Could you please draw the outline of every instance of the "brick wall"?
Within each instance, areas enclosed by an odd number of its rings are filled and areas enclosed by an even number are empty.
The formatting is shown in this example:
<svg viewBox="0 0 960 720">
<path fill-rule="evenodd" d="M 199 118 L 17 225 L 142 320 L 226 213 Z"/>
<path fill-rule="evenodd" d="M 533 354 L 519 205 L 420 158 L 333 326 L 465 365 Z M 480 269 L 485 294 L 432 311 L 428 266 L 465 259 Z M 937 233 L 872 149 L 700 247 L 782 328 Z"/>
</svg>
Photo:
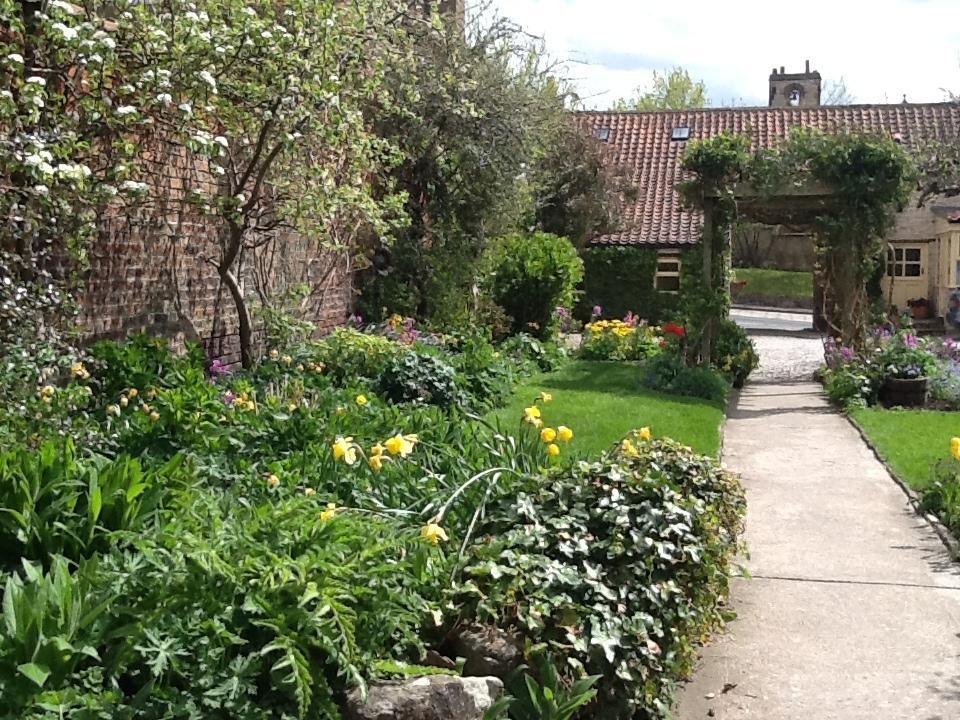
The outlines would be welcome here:
<svg viewBox="0 0 960 720">
<path fill-rule="evenodd" d="M 216 270 L 205 258 L 218 256 L 218 225 L 182 203 L 184 196 L 194 187 L 210 189 L 216 182 L 204 164 L 189 160 L 184 148 L 173 143 L 159 143 L 148 152 L 148 176 L 152 184 L 149 201 L 128 210 L 110 212 L 101 224 L 99 240 L 88 249 L 89 267 L 82 297 L 82 325 L 88 340 L 119 339 L 138 331 L 170 338 L 176 348 L 189 341 L 201 342 L 209 357 L 230 364 L 240 361 L 235 306 Z M 343 323 L 351 311 L 352 293 L 350 255 L 326 250 L 311 240 L 289 232 L 262 247 L 243 253 L 239 276 L 246 296 L 254 309 L 262 296 L 275 297 L 294 285 L 307 284 L 312 292 L 297 310 L 323 332 Z M 256 341 L 262 342 L 262 333 L 255 313 Z"/>
</svg>

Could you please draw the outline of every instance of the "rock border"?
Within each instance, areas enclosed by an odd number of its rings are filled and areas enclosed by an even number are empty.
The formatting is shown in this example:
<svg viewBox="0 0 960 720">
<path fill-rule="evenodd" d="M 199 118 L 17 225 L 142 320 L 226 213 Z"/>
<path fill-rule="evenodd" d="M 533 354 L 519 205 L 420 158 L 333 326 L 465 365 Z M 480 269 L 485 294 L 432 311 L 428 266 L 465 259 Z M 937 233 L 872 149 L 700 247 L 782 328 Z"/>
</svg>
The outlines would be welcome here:
<svg viewBox="0 0 960 720">
<path fill-rule="evenodd" d="M 915 513 L 926 521 L 932 528 L 946 548 L 953 561 L 960 561 L 960 543 L 950 530 L 932 513 L 925 512 L 920 509 L 921 499 L 920 495 L 901 479 L 882 455 L 865 430 L 852 416 L 846 413 L 841 413 L 858 433 L 872 453 L 885 469 L 892 480 L 905 494 Z"/>
</svg>

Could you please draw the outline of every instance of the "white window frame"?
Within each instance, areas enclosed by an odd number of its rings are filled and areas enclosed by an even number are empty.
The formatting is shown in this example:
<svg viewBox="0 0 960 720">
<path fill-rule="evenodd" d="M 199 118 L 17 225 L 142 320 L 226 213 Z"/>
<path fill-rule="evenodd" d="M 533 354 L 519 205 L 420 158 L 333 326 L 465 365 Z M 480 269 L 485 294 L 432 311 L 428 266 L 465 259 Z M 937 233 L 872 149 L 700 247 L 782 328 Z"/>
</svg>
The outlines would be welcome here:
<svg viewBox="0 0 960 720">
<path fill-rule="evenodd" d="M 895 279 L 918 280 L 924 276 L 924 255 L 922 245 L 911 245 L 889 244 L 887 254 L 887 276 Z M 907 259 L 907 251 L 917 251 L 917 260 Z M 916 267 L 917 274 L 907 274 L 907 266 Z"/>
<path fill-rule="evenodd" d="M 679 251 L 660 250 L 657 254 L 657 264 L 654 279 L 654 289 L 659 292 L 675 294 L 679 293 L 681 273 L 682 273 L 682 258 Z M 664 289 L 660 287 L 662 279 L 676 278 L 676 289 Z M 662 264 L 668 266 L 663 268 Z"/>
</svg>

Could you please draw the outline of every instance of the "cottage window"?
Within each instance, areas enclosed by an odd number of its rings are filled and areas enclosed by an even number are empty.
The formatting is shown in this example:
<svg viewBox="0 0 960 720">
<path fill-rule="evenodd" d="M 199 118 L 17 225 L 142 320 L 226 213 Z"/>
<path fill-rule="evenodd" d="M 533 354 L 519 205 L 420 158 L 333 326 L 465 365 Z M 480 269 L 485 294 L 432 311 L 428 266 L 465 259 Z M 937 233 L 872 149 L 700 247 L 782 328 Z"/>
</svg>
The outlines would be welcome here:
<svg viewBox="0 0 960 720">
<path fill-rule="evenodd" d="M 922 252 L 920 248 L 912 247 L 896 247 L 888 249 L 887 260 L 887 275 L 890 277 L 920 277 L 922 274 Z"/>
<path fill-rule="evenodd" d="M 654 286 L 656 290 L 664 292 L 678 292 L 680 289 L 680 278 L 682 261 L 678 253 L 672 253 L 662 252 L 658 254 L 657 265 L 654 281 Z"/>
</svg>

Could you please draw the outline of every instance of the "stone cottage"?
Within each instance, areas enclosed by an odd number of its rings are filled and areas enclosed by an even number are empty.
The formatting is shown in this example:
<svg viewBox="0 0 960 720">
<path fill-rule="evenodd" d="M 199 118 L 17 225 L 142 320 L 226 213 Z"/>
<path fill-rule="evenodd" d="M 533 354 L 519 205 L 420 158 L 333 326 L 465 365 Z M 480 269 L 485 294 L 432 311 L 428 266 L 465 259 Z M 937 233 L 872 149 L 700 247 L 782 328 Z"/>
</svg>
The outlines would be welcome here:
<svg viewBox="0 0 960 720">
<path fill-rule="evenodd" d="M 769 75 L 769 106 L 761 107 L 712 108 L 674 111 L 586 112 L 577 114 L 581 128 L 608 147 L 612 160 L 630 170 L 638 193 L 624 212 L 618 231 L 593 238 L 586 253 L 587 273 L 585 304 L 600 304 L 613 313 L 629 310 L 652 317 L 676 304 L 681 278 L 689 266 L 699 273 L 699 265 L 690 261 L 700 239 L 703 215 L 683 206 L 676 187 L 685 178 L 680 161 L 687 142 L 727 132 L 748 135 L 756 146 L 772 147 L 784 139 L 793 127 L 810 127 L 829 133 L 862 132 L 887 134 L 910 149 L 928 140 L 955 139 L 960 131 L 960 103 L 910 103 L 834 106 L 821 105 L 821 75 L 809 67 L 803 73 L 786 73 L 783 66 Z M 944 317 L 950 292 L 960 286 L 960 202 L 929 202 L 919 209 L 914 202 L 898 215 L 896 225 L 888 238 L 887 270 L 882 285 L 890 305 L 903 310 L 911 299 L 929 299 L 936 317 Z M 768 241 L 778 244 L 778 255 L 791 258 L 795 269 L 813 268 L 812 239 L 802 234 L 792 234 L 789 228 L 779 228 Z M 633 269 L 626 281 L 618 268 Z"/>
</svg>

